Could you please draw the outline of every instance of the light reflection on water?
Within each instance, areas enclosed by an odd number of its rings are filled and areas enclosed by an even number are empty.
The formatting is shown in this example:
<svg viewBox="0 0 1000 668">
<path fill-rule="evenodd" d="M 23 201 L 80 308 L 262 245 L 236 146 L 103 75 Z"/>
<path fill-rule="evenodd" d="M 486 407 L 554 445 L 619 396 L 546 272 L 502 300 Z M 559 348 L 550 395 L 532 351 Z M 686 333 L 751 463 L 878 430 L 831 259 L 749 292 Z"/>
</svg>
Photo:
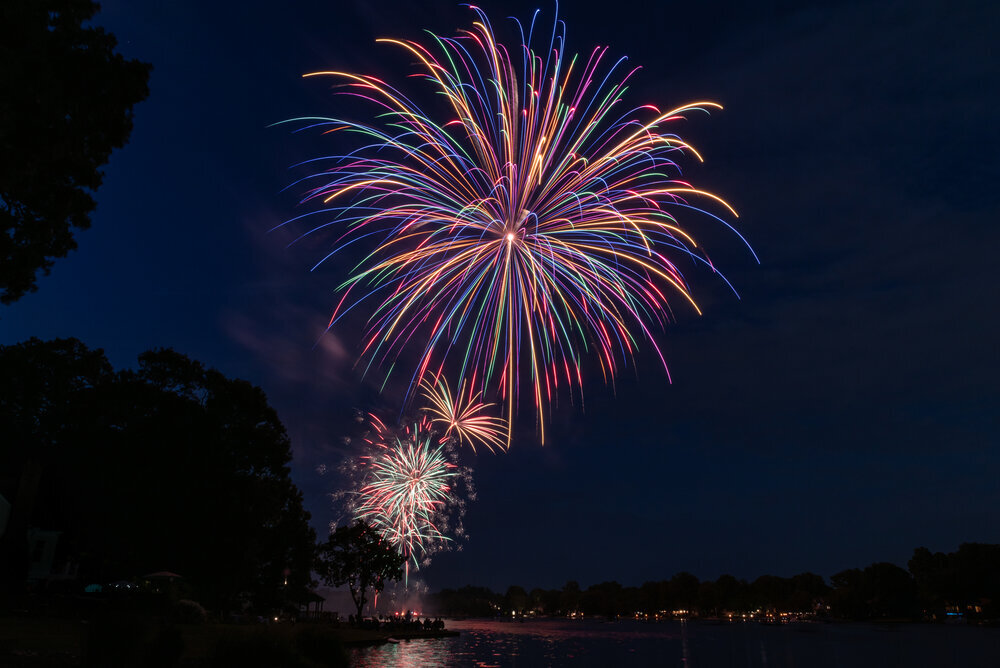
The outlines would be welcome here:
<svg viewBox="0 0 1000 668">
<path fill-rule="evenodd" d="M 886 626 L 851 624 L 766 626 L 747 624 L 714 626 L 696 623 L 645 624 L 628 621 L 607 624 L 598 621 L 538 620 L 521 623 L 480 620 L 449 621 L 448 628 L 460 631 L 460 637 L 409 641 L 351 650 L 352 665 L 362 668 L 418 668 L 449 667 L 508 668 L 543 666 L 611 666 L 615 668 L 654 666 L 675 666 L 683 668 L 766 668 L 922 666 L 966 668 L 994 668 L 1000 665 L 1000 629 L 918 625 Z"/>
</svg>

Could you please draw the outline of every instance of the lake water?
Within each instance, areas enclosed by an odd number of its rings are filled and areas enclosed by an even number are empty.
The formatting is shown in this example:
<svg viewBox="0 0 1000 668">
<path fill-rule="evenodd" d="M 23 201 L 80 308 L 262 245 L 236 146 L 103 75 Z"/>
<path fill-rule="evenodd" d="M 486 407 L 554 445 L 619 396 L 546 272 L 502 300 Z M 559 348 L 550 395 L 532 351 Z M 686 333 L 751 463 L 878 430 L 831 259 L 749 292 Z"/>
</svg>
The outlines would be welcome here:
<svg viewBox="0 0 1000 668">
<path fill-rule="evenodd" d="M 447 627 L 462 632 L 458 638 L 417 640 L 351 650 L 352 665 L 364 668 L 480 667 L 489 668 L 584 666 L 621 668 L 653 666 L 673 666 L 685 668 L 749 668 L 753 667 L 792 668 L 863 668 L 914 667 L 997 668 L 1000 664 L 1000 628 L 934 625 L 814 624 L 769 626 L 753 624 L 715 625 L 696 622 L 669 622 L 652 624 L 629 621 L 610 623 L 593 620 L 543 620 L 520 623 L 483 620 L 449 621 Z"/>
</svg>

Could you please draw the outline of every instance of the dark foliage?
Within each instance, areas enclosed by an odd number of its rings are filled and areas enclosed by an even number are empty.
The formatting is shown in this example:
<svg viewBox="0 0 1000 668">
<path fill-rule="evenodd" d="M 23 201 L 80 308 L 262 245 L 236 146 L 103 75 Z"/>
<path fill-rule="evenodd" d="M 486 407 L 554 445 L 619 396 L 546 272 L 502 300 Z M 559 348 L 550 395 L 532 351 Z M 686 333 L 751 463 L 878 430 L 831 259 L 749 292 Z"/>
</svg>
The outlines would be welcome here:
<svg viewBox="0 0 1000 668">
<path fill-rule="evenodd" d="M 504 598 L 503 608 L 516 614 L 524 614 L 528 608 L 529 602 L 529 598 L 527 593 L 521 586 L 513 585 L 508 588 Z"/>
<path fill-rule="evenodd" d="M 497 615 L 502 608 L 503 596 L 499 595 L 484 587 L 466 586 L 457 590 L 445 589 L 432 596 L 432 604 L 437 612 L 444 615 L 454 616 L 491 617 Z"/>
<path fill-rule="evenodd" d="M 329 537 L 327 541 L 318 545 L 315 566 L 316 573 L 325 584 L 332 586 L 348 585 L 353 600 L 357 608 L 357 614 L 360 619 L 369 592 L 380 593 L 387 581 L 399 580 L 402 576 L 405 560 L 394 546 L 389 543 L 363 521 L 359 520 L 348 526 L 338 527 Z"/>
<path fill-rule="evenodd" d="M 61 531 L 57 561 L 77 565 L 81 581 L 105 583 L 166 569 L 182 574 L 200 602 L 216 610 L 232 609 L 244 598 L 263 608 L 277 607 L 309 585 L 315 539 L 299 491 L 289 478 L 290 444 L 284 429 L 260 388 L 235 380 L 171 350 L 150 351 L 140 356 L 138 370 L 114 373 L 100 350 L 90 351 L 77 340 L 31 341 L 0 348 L 0 375 L 0 431 L 14 436 L 0 447 L 0 491 L 12 499 L 20 533 L 8 531 L 3 540 L 10 554 L 24 554 L 27 525 Z"/>
<path fill-rule="evenodd" d="M 926 547 L 917 548 L 908 564 L 909 570 L 914 577 L 918 599 L 922 607 L 931 616 L 939 618 L 949 612 L 960 613 L 973 617 L 996 618 L 1000 613 L 1000 544 L 963 543 L 954 553 L 931 553 Z"/>
<path fill-rule="evenodd" d="M 830 578 L 834 589 L 831 599 L 831 606 L 837 611 L 839 616 L 851 619 L 914 618 L 920 615 L 916 607 L 915 588 L 912 578 L 905 570 L 891 563 L 879 562 L 862 569 L 849 569 L 836 574 Z"/>
<path fill-rule="evenodd" d="M 75 338 L 48 342 L 32 339 L 16 346 L 0 347 L 0 434 L 5 435 L 0 442 L 0 490 L 12 504 L 6 532 L 0 538 L 0 597 L 7 598 L 22 589 L 28 570 L 27 532 L 34 513 L 40 487 L 52 485 L 52 480 L 42 476 L 47 462 L 58 460 L 61 452 L 71 450 L 92 419 L 86 409 L 96 401 L 98 390 L 114 374 L 101 349 L 91 351 Z M 49 510 L 43 507 L 40 511 L 43 515 Z"/>
<path fill-rule="evenodd" d="M 85 26 L 99 7 L 89 0 L 6 0 L 0 4 L 0 116 L 0 302 L 9 304 L 35 289 L 38 272 L 48 273 L 54 260 L 76 248 L 74 229 L 88 229 L 95 204 L 92 194 L 100 185 L 103 177 L 100 167 L 107 163 L 113 149 L 126 145 L 132 129 L 132 107 L 147 97 L 150 65 L 115 54 L 116 38 L 99 27 Z"/>
</svg>

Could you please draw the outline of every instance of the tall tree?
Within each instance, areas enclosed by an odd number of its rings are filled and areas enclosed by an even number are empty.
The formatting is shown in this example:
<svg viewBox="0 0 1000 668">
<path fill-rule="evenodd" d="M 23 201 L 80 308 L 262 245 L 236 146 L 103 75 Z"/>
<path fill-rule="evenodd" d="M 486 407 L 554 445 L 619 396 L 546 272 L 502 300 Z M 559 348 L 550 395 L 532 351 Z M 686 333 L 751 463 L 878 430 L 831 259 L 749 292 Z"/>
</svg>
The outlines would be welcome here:
<svg viewBox="0 0 1000 668">
<path fill-rule="evenodd" d="M 7 494 L 30 469 L 31 452 L 44 463 L 31 521 L 33 525 L 63 531 L 59 542 L 84 579 L 107 582 L 165 569 L 184 574 L 207 606 L 225 611 L 246 597 L 265 610 L 292 598 L 309 584 L 315 540 L 300 493 L 290 479 L 291 448 L 288 436 L 261 389 L 227 377 L 169 349 L 143 353 L 137 370 L 113 373 L 100 351 L 88 351 L 79 341 L 32 342 L 0 348 L 0 376 L 0 432 L 17 435 L 17 442 L 5 441 L 0 449 L 0 489 Z"/>
<path fill-rule="evenodd" d="M 76 248 L 74 229 L 88 229 L 95 202 L 92 196 L 104 177 L 100 169 L 107 162 L 113 149 L 126 145 L 132 129 L 132 107 L 147 97 L 150 64 L 125 59 L 115 51 L 117 40 L 99 27 L 85 26 L 100 7 L 90 0 L 6 0 L 0 4 L 0 106 L 0 302 L 9 304 L 35 289 L 38 272 L 48 273 L 54 261 Z"/>
<path fill-rule="evenodd" d="M 574 581 L 567 581 L 560 594 L 559 604 L 564 614 L 570 614 L 575 612 L 579 612 L 582 601 L 582 593 L 578 582 Z"/>
<path fill-rule="evenodd" d="M 11 513 L 6 530 L 0 538 L 0 601 L 16 595 L 23 586 L 28 570 L 28 528 L 31 523 L 44 474 L 58 464 L 63 452 L 74 446 L 84 424 L 90 420 L 99 387 L 112 378 L 112 369 L 102 350 L 90 350 L 78 339 L 58 339 L 46 342 L 33 338 L 25 342 L 0 348 L 0 489 L 11 497 Z"/>
<path fill-rule="evenodd" d="M 700 583 L 697 577 L 690 573 L 682 571 L 674 575 L 669 582 L 669 589 L 673 604 L 677 608 L 688 610 L 693 609 L 697 603 L 697 599 Z"/>
<path fill-rule="evenodd" d="M 402 569 L 405 559 L 396 548 L 383 539 L 374 529 L 360 520 L 351 525 L 339 527 L 330 535 L 327 541 L 318 546 L 315 570 L 325 584 L 332 586 L 348 586 L 357 610 L 358 619 L 363 616 L 363 609 L 368 600 L 368 592 L 380 593 L 387 581 L 398 581 L 402 576 Z"/>
<path fill-rule="evenodd" d="M 528 596 L 523 587 L 516 585 L 512 585 L 508 588 L 504 598 L 504 603 L 505 609 L 514 613 L 523 615 L 528 606 L 529 600 Z"/>
<path fill-rule="evenodd" d="M 170 349 L 145 352 L 139 358 L 139 370 L 120 373 L 119 396 L 106 402 L 111 405 L 135 402 L 114 428 L 118 438 L 108 440 L 112 460 L 131 463 L 129 477 L 114 482 L 111 499 L 126 489 L 148 509 L 143 528 L 128 531 L 133 542 L 139 533 L 147 546 L 142 567 L 159 568 L 146 560 L 156 557 L 173 561 L 192 580 L 210 606 L 229 608 L 242 596 L 249 596 L 255 605 L 266 609 L 280 604 L 283 596 L 301 590 L 309 583 L 315 539 L 300 492 L 290 479 L 291 444 L 284 427 L 261 389 L 245 381 L 230 378 Z M 144 490 L 154 480 L 161 492 L 154 495 Z"/>
<path fill-rule="evenodd" d="M 611 581 L 593 585 L 584 592 L 582 600 L 583 608 L 588 615 L 602 615 L 612 619 L 624 611 L 623 600 L 624 596 L 623 587 L 617 582 Z"/>
</svg>

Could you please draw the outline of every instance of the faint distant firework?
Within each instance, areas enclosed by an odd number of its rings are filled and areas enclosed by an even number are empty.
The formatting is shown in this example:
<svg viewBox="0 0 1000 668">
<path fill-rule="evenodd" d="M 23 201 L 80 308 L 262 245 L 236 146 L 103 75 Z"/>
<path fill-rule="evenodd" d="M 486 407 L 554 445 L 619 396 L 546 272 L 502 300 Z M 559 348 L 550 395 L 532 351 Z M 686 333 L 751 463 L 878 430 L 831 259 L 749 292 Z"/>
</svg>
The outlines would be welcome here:
<svg viewBox="0 0 1000 668">
<path fill-rule="evenodd" d="M 323 215 L 302 237 L 334 226 L 338 238 L 325 260 L 357 242 L 375 244 L 345 279 L 329 328 L 364 301 L 370 304 L 362 356 L 366 372 L 377 366 L 388 376 L 406 351 L 415 351 L 408 392 L 452 366 L 469 389 L 504 400 L 509 425 L 521 394 L 529 396 L 544 443 L 546 409 L 562 391 L 583 400 L 582 357 L 595 357 L 606 383 L 648 342 L 666 371 L 665 357 L 655 336 L 673 317 L 668 296 L 676 296 L 700 314 L 681 265 L 717 270 L 676 216 L 684 212 L 732 228 L 700 202 L 736 217 L 736 212 L 721 198 L 682 179 L 678 158 L 702 156 L 670 130 L 690 113 L 722 108 L 714 102 L 696 102 L 665 111 L 653 105 L 625 106 L 627 85 L 638 69 L 607 59 L 607 48 L 595 48 L 587 58 L 566 54 L 564 24 L 554 19 L 551 34 L 531 22 L 513 49 L 498 43 L 485 12 L 473 6 L 475 21 L 455 37 L 431 36 L 429 47 L 410 40 L 379 39 L 403 49 L 418 64 L 418 79 L 439 103 L 425 107 L 391 84 L 373 76 L 332 70 L 305 75 L 333 77 L 337 93 L 373 104 L 374 112 L 368 121 L 319 116 L 291 120 L 355 147 L 348 152 L 310 160 L 303 201 L 318 208 L 286 223 Z"/>
</svg>

